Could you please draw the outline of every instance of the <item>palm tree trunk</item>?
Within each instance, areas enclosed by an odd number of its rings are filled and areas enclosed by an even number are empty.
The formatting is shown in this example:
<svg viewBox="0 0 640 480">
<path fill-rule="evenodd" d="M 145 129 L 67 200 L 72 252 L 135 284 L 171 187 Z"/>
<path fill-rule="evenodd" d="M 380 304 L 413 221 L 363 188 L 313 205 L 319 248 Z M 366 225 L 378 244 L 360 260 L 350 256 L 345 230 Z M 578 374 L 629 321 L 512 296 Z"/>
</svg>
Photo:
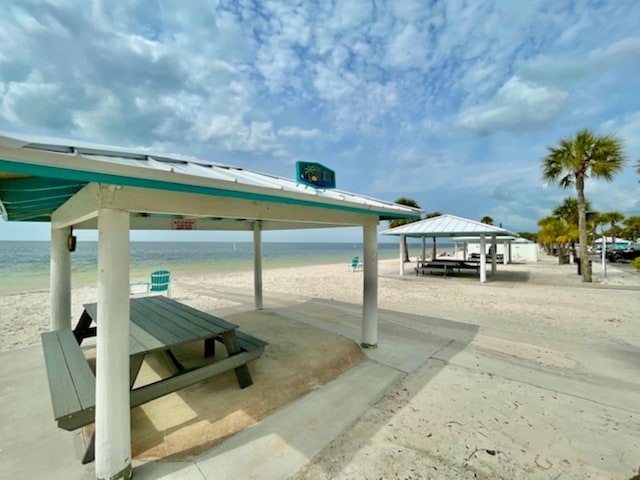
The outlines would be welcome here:
<svg viewBox="0 0 640 480">
<path fill-rule="evenodd" d="M 579 240 L 580 244 L 580 259 L 581 265 L 582 281 L 592 283 L 592 278 L 591 271 L 588 267 L 589 258 L 588 257 L 587 232 L 586 217 L 586 203 L 584 193 L 584 179 L 582 176 L 578 175 L 576 179 L 576 186 L 578 201 Z"/>
<path fill-rule="evenodd" d="M 410 262 L 408 250 L 407 245 L 407 237 L 403 235 L 402 238 L 403 244 L 404 260 L 403 258 L 404 263 L 408 263 Z"/>
</svg>

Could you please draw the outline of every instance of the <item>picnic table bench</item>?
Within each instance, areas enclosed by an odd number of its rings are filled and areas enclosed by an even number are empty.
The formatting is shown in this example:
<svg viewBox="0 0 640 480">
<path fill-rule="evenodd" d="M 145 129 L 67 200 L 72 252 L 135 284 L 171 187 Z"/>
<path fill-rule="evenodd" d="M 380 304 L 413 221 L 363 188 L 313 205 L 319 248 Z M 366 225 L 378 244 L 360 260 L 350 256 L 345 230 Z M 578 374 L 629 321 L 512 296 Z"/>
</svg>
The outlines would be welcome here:
<svg viewBox="0 0 640 480">
<path fill-rule="evenodd" d="M 472 253 L 469 255 L 469 259 L 475 261 L 479 261 L 481 257 L 480 253 Z M 496 261 L 501 263 L 504 259 L 504 254 L 500 253 L 496 253 Z M 486 257 L 487 261 L 491 261 L 491 255 L 487 253 Z"/>
<path fill-rule="evenodd" d="M 461 270 L 474 270 L 477 274 L 479 271 L 479 263 L 475 262 L 453 259 L 439 259 L 432 261 L 419 261 L 415 269 L 417 275 L 429 273 L 433 273 L 433 271 L 442 271 L 444 276 L 453 275 L 455 271 L 459 274 Z"/>
<path fill-rule="evenodd" d="M 130 407 L 134 407 L 233 369 L 241 389 L 251 385 L 252 380 L 246 363 L 259 357 L 268 343 L 238 330 L 236 325 L 163 296 L 131 299 L 130 318 Z M 85 304 L 85 309 L 74 330 L 66 329 L 43 333 L 42 342 L 55 420 L 60 428 L 71 431 L 95 422 L 95 376 L 80 345 L 85 338 L 96 335 L 97 327 L 90 326 L 97 318 L 97 304 Z M 187 369 L 175 355 L 172 348 L 199 340 L 204 340 L 204 357 L 215 355 L 215 341 L 224 343 L 228 357 Z M 145 356 L 156 351 L 167 356 L 175 370 L 171 375 L 152 383 L 134 388 L 134 384 Z M 94 438 L 93 436 L 81 462 L 88 463 L 94 459 Z"/>
</svg>

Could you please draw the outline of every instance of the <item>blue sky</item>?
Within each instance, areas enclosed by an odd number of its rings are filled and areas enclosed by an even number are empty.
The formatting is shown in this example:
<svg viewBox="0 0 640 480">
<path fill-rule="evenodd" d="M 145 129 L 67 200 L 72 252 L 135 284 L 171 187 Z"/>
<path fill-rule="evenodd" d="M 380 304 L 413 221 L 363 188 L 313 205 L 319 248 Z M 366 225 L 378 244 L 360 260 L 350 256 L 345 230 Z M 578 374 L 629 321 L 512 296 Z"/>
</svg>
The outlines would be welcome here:
<svg viewBox="0 0 640 480">
<path fill-rule="evenodd" d="M 615 133 L 625 142 L 629 163 L 612 183 L 588 181 L 587 195 L 596 210 L 640 215 L 639 176 L 632 167 L 640 156 L 640 4 L 637 0 L 597 1 L 366 1 L 158 1 L 8 0 L 0 4 L 0 130 L 61 137 L 182 154 L 293 178 L 296 160 L 316 161 L 335 169 L 339 188 L 392 201 L 401 196 L 414 198 L 426 212 L 439 211 L 478 220 L 487 214 L 513 231 L 537 231 L 536 222 L 572 193 L 543 184 L 539 166 L 547 147 L 585 127 L 600 133 Z M 48 227 L 0 222 L 0 238 L 48 238 Z M 335 240 L 358 241 L 358 229 L 327 235 Z M 324 239 L 323 234 L 300 233 L 265 238 Z"/>
</svg>

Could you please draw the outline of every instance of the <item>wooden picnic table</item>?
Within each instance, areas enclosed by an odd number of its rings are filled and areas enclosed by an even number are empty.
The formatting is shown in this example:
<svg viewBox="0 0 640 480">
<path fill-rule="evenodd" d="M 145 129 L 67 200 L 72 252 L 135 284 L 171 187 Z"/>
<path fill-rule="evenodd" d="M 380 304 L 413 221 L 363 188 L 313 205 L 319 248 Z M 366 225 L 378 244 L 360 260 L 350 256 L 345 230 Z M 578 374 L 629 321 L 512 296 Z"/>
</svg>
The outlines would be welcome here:
<svg viewBox="0 0 640 480">
<path fill-rule="evenodd" d="M 204 341 L 204 356 L 209 357 L 215 353 L 215 341 L 219 340 L 224 344 L 230 357 L 242 352 L 237 333 L 238 326 L 220 318 L 198 310 L 163 296 L 135 298 L 130 301 L 130 362 L 131 386 L 134 383 L 144 358 L 149 354 L 159 352 L 166 354 L 175 366 L 177 371 L 174 377 L 186 371 L 173 352 L 176 347 L 196 341 Z M 84 339 L 96 335 L 96 327 L 91 327 L 92 323 L 98 324 L 97 303 L 83 304 L 84 310 L 73 332 L 80 345 Z M 247 366 L 243 365 L 235 369 L 240 388 L 245 388 L 253 383 Z"/>
<path fill-rule="evenodd" d="M 467 260 L 439 258 L 440 259 L 427 261 L 425 260 L 419 260 L 416 269 L 415 267 L 416 275 L 424 274 L 427 272 L 431 272 L 435 270 L 442 271 L 444 276 L 453 275 L 456 270 L 458 274 L 462 269 L 473 270 L 477 273 L 480 267 L 479 262 L 469 261 Z"/>
<path fill-rule="evenodd" d="M 261 355 L 267 342 L 238 331 L 238 326 L 222 319 L 163 296 L 132 298 L 130 305 L 130 406 L 134 407 L 233 369 L 240 387 L 244 388 L 253 384 L 247 363 Z M 74 330 L 65 330 L 43 333 L 42 338 L 55 417 L 59 427 L 68 430 L 74 430 L 93 422 L 95 414 L 95 379 L 79 345 L 86 339 L 96 335 L 99 324 L 96 303 L 84 304 L 84 310 Z M 186 369 L 173 352 L 176 347 L 203 340 L 205 358 L 215 354 L 215 341 L 224 343 L 228 357 Z M 170 375 L 155 382 L 133 388 L 145 356 L 154 353 L 167 356 L 174 368 Z M 93 460 L 94 442 L 93 437 L 83 459 L 83 464 Z"/>
</svg>

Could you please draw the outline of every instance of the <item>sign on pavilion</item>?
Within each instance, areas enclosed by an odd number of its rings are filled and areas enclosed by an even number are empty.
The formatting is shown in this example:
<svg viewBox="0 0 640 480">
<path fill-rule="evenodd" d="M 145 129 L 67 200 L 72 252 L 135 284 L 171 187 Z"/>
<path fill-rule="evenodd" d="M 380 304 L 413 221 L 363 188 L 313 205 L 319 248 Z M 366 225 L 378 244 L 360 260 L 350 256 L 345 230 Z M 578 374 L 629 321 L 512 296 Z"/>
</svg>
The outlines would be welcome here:
<svg viewBox="0 0 640 480">
<path fill-rule="evenodd" d="M 304 162 L 296 161 L 297 178 L 299 182 L 318 188 L 332 189 L 336 187 L 335 176 L 335 172 L 332 170 L 318 163 Z"/>
</svg>

